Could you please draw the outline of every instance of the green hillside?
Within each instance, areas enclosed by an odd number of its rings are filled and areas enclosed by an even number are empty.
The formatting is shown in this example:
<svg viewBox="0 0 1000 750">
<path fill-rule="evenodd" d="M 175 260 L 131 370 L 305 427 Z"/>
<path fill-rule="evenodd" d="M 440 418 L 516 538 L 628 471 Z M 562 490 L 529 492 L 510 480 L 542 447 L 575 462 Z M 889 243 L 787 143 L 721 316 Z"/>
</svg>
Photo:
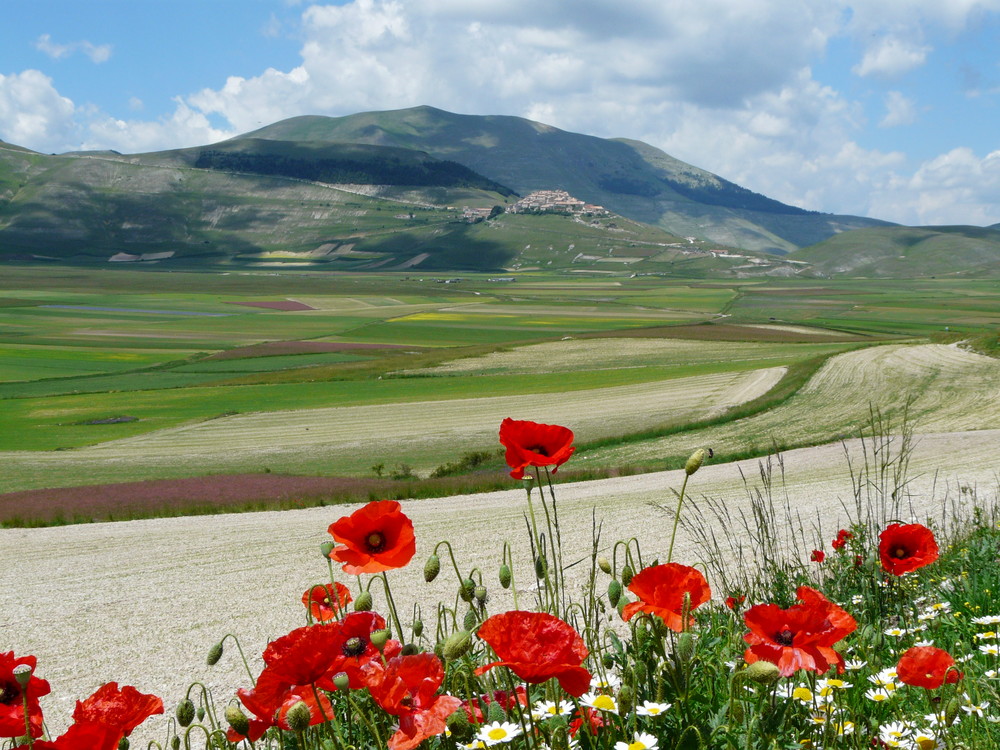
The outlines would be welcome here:
<svg viewBox="0 0 1000 750">
<path fill-rule="evenodd" d="M 827 275 L 850 275 L 870 277 L 983 276 L 1000 276 L 1000 227 L 950 226 L 930 226 L 926 227 L 889 227 L 862 229 L 844 233 L 795 253 L 789 257 L 810 263 L 812 272 Z"/>
<path fill-rule="evenodd" d="M 581 199 L 604 206 L 621 215 L 658 226 L 678 236 L 692 236 L 733 247 L 784 254 L 849 229 L 884 224 L 872 219 L 821 214 L 782 204 L 675 159 L 656 148 L 640 142 L 580 135 L 518 117 L 457 115 L 427 106 L 403 110 L 365 113 L 336 118 L 313 116 L 294 117 L 250 133 L 245 137 L 297 141 L 320 141 L 373 144 L 422 150 L 439 158 L 455 161 L 522 194 L 541 189 L 561 188 Z"/>
</svg>

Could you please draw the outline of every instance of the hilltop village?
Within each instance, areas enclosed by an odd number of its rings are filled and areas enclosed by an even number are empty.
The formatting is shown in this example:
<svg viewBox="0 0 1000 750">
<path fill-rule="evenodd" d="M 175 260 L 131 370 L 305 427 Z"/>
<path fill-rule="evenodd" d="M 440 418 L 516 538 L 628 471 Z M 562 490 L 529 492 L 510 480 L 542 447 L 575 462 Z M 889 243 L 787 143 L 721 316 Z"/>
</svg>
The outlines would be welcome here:
<svg viewBox="0 0 1000 750">
<path fill-rule="evenodd" d="M 533 192 L 504 209 L 504 213 L 564 213 L 590 217 L 607 216 L 611 213 L 602 206 L 587 203 L 572 196 L 568 192 L 561 190 L 543 190 Z M 475 208 L 465 206 L 463 210 L 463 217 L 468 221 L 473 222 L 491 218 L 497 214 L 496 208 Z"/>
</svg>

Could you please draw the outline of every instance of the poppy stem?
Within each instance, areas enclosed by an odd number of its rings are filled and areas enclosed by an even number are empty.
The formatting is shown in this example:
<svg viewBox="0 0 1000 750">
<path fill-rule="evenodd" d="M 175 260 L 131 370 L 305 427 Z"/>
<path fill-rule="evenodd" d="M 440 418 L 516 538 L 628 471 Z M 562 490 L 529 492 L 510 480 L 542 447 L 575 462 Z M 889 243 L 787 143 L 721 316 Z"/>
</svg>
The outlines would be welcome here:
<svg viewBox="0 0 1000 750">
<path fill-rule="evenodd" d="M 399 635 L 400 643 L 405 640 L 403 629 L 400 622 L 387 577 L 384 571 L 379 575 L 382 579 L 391 616 Z"/>
<path fill-rule="evenodd" d="M 23 687 L 21 687 L 23 712 L 28 747 L 33 748 L 34 744 L 30 724 L 30 716 L 29 709 L 27 684 Z"/>
<path fill-rule="evenodd" d="M 681 490 L 678 496 L 678 502 L 673 524 L 669 548 L 668 549 L 667 563 L 671 562 L 678 525 L 686 488 L 687 483 L 690 475 L 686 473 L 682 485 Z"/>
</svg>

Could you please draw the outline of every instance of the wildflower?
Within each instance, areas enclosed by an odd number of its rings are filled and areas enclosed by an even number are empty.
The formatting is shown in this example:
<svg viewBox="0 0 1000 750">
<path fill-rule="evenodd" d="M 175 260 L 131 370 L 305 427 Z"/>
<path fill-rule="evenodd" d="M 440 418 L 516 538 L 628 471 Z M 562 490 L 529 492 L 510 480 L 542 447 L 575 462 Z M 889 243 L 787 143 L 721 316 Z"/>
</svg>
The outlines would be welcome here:
<svg viewBox="0 0 1000 750">
<path fill-rule="evenodd" d="M 879 732 L 879 739 L 889 747 L 904 747 L 911 730 L 904 722 L 898 721 L 894 721 L 880 727 Z"/>
<path fill-rule="evenodd" d="M 478 733 L 476 738 L 485 743 L 487 747 L 498 744 L 509 742 L 522 733 L 520 727 L 516 724 L 508 722 L 493 722 L 482 727 Z"/>
<path fill-rule="evenodd" d="M 933 731 L 929 729 L 914 730 L 911 738 L 912 746 L 916 750 L 934 750 L 939 746 L 935 735 Z"/>
<path fill-rule="evenodd" d="M 849 671 L 858 671 L 862 669 L 868 665 L 867 661 L 854 659 L 851 659 L 844 662 L 845 669 Z"/>
<path fill-rule="evenodd" d="M 367 663 L 376 662 L 381 666 L 383 655 L 386 660 L 400 654 L 402 646 L 397 640 L 387 640 L 380 651 L 373 641 L 373 636 L 386 628 L 385 620 L 377 613 L 365 611 L 351 613 L 338 623 L 318 627 L 323 627 L 333 631 L 326 646 L 327 666 L 326 672 L 319 682 L 319 686 L 331 691 L 336 687 L 332 683 L 333 676 L 339 673 L 346 674 L 351 688 L 356 689 L 364 687 L 366 678 L 361 674 Z"/>
<path fill-rule="evenodd" d="M 505 460 L 511 469 L 510 476 L 515 479 L 524 479 L 524 469 L 529 466 L 553 466 L 553 473 L 572 456 L 575 449 L 572 445 L 574 433 L 564 426 L 541 424 L 530 421 L 523 421 L 507 418 L 502 421 L 499 432 L 499 440 L 506 449 Z"/>
<path fill-rule="evenodd" d="M 590 683 L 590 687 L 595 690 L 617 690 L 621 684 L 621 679 L 613 672 L 608 671 L 603 676 L 595 674 L 592 678 Z"/>
<path fill-rule="evenodd" d="M 728 596 L 725 601 L 725 604 L 729 609 L 734 610 L 741 604 L 745 601 L 745 595 L 740 595 L 738 596 Z"/>
<path fill-rule="evenodd" d="M 982 718 L 985 714 L 985 710 L 990 706 L 990 701 L 984 701 L 983 703 L 979 704 L 970 703 L 961 707 L 968 715 L 975 715 Z"/>
<path fill-rule="evenodd" d="M 853 686 L 853 683 L 848 683 L 843 680 L 834 678 L 824 679 L 817 680 L 817 688 L 819 695 L 823 696 L 832 695 L 835 690 L 845 690 Z"/>
<path fill-rule="evenodd" d="M 711 591 L 702 573 L 695 568 L 675 563 L 667 563 L 644 569 L 634 576 L 627 589 L 638 597 L 638 601 L 627 604 L 622 611 L 622 618 L 627 621 L 640 611 L 659 616 L 669 628 L 677 632 L 685 631 L 694 621 L 690 616 L 686 623 L 682 615 L 687 597 L 689 612 L 711 599 Z"/>
<path fill-rule="evenodd" d="M 938 558 L 938 547 L 930 529 L 920 524 L 891 524 L 880 534 L 879 554 L 883 568 L 889 573 L 898 576 L 929 564 Z"/>
<path fill-rule="evenodd" d="M 856 594 L 851 597 L 851 603 L 855 605 L 861 605 L 864 601 L 864 596 L 861 594 Z"/>
<path fill-rule="evenodd" d="M 897 638 L 901 638 L 909 634 L 909 631 L 905 629 L 897 627 L 892 627 L 894 628 L 889 628 L 883 631 L 885 635 Z"/>
<path fill-rule="evenodd" d="M 372 661 L 364 668 L 367 686 L 375 702 L 388 713 L 398 717 L 399 721 L 398 728 L 388 742 L 388 750 L 412 750 L 426 739 L 446 732 L 446 718 L 462 705 L 462 701 L 456 697 L 436 694 L 445 677 L 444 667 L 437 656 L 431 653 L 422 653 L 413 655 L 392 657 L 383 668 L 379 662 Z"/>
<path fill-rule="evenodd" d="M 893 698 L 894 693 L 887 690 L 871 689 L 867 689 L 864 694 L 866 698 L 874 702 L 883 702 Z"/>
<path fill-rule="evenodd" d="M 401 510 L 401 505 L 397 501 L 385 500 L 370 502 L 350 515 L 341 518 L 329 526 L 329 532 L 340 545 L 334 548 L 329 556 L 332 560 L 343 563 L 344 572 L 354 576 L 364 573 L 376 573 L 406 566 L 416 552 L 415 539 L 412 521 Z"/>
<path fill-rule="evenodd" d="M 615 746 L 615 750 L 656 750 L 657 746 L 657 739 L 653 736 L 649 734 L 636 732 L 633 742 L 629 743 L 622 741 L 616 742 Z"/>
<path fill-rule="evenodd" d="M 996 644 L 983 644 L 978 647 L 979 651 L 985 654 L 993 656 L 1000 656 L 1000 647 Z"/>
<path fill-rule="evenodd" d="M 881 687 L 892 690 L 895 690 L 895 682 L 898 677 L 897 671 L 893 666 L 882 670 L 875 674 L 868 677 L 869 681 Z"/>
<path fill-rule="evenodd" d="M 302 602 L 309 610 L 313 619 L 323 623 L 337 618 L 337 613 L 343 610 L 352 599 L 349 589 L 338 581 L 331 584 L 315 585 L 302 594 Z"/>
<path fill-rule="evenodd" d="M 586 706 L 617 715 L 618 713 L 618 705 L 613 696 L 601 693 L 587 692 L 579 698 L 582 705 Z"/>
<path fill-rule="evenodd" d="M 749 664 L 761 659 L 777 664 L 783 676 L 788 676 L 800 668 L 823 674 L 832 665 L 842 666 L 842 658 L 831 646 L 856 629 L 856 622 L 849 614 L 814 589 L 802 586 L 795 592 L 802 603 L 784 610 L 773 604 L 756 605 L 745 612 L 744 619 L 751 632 L 744 635 L 744 640 L 751 646 L 744 652 L 744 658 Z"/>
<path fill-rule="evenodd" d="M 637 715 L 643 716 L 656 717 L 660 716 L 671 708 L 673 704 L 667 703 L 658 703 L 645 700 L 641 706 L 636 707 L 635 711 Z"/>
<path fill-rule="evenodd" d="M 837 536 L 831 543 L 832 549 L 839 550 L 846 546 L 848 540 L 852 539 L 854 535 L 845 529 L 840 529 L 837 534 Z"/>
<path fill-rule="evenodd" d="M 962 674 L 954 669 L 954 660 L 948 652 L 934 647 L 912 647 L 905 652 L 897 664 L 897 672 L 900 681 L 909 685 L 933 689 L 940 687 L 946 682 L 953 683 L 962 678 Z"/>
<path fill-rule="evenodd" d="M 926 647 L 934 645 L 934 641 L 930 639 L 924 639 L 926 640 L 917 641 L 912 645 L 919 647 Z"/>
<path fill-rule="evenodd" d="M 984 640 L 997 639 L 997 633 L 994 631 L 985 631 L 987 632 L 977 633 L 974 637 L 978 640 Z"/>
<path fill-rule="evenodd" d="M 987 615 L 983 616 L 979 616 L 972 618 L 972 622 L 976 624 L 983 625 L 1000 624 L 1000 615 Z"/>
<path fill-rule="evenodd" d="M 565 715 L 569 715 L 573 710 L 573 704 L 569 701 L 563 700 L 558 702 L 546 701 L 537 701 L 532 711 L 532 717 L 538 721 L 556 716 Z"/>
<path fill-rule="evenodd" d="M 483 622 L 478 631 L 478 636 L 489 644 L 500 660 L 477 668 L 475 674 L 480 675 L 497 666 L 506 666 L 525 682 L 536 684 L 556 677 L 564 691 L 578 698 L 590 685 L 591 673 L 581 666 L 588 653 L 582 637 L 569 625 L 553 615 L 515 610 L 492 616 Z"/>
<path fill-rule="evenodd" d="M 38 698 L 50 693 L 50 686 L 46 680 L 36 677 L 34 673 L 37 661 L 35 656 L 16 657 L 12 651 L 0 654 L 0 737 L 22 737 L 25 733 L 24 696 L 27 695 L 27 709 L 31 736 L 35 738 L 40 737 L 43 732 L 41 707 Z M 30 667 L 30 676 L 23 689 L 14 671 L 19 667 Z"/>
<path fill-rule="evenodd" d="M 825 552 L 818 549 L 814 549 L 811 554 L 811 561 L 814 562 L 820 563 L 824 562 L 825 558 Z"/>
<path fill-rule="evenodd" d="M 158 696 L 140 693 L 136 688 L 129 686 L 119 687 L 115 681 L 102 686 L 84 701 L 77 701 L 72 717 L 76 724 L 97 724 L 109 728 L 118 740 L 128 735 L 140 724 L 152 715 L 164 713 L 164 704 Z"/>
</svg>

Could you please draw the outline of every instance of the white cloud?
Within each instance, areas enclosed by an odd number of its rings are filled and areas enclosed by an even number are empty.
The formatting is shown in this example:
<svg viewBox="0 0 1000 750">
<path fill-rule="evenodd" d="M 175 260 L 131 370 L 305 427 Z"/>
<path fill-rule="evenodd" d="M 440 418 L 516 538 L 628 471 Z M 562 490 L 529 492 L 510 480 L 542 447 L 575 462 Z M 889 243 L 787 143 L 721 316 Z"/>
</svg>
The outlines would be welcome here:
<svg viewBox="0 0 1000 750">
<path fill-rule="evenodd" d="M 924 65 L 931 48 L 925 45 L 917 45 L 904 40 L 892 37 L 886 37 L 869 48 L 860 62 L 852 69 L 855 74 L 863 77 L 868 76 L 895 77 Z"/>
<path fill-rule="evenodd" d="M 112 52 L 112 46 L 108 44 L 96 45 L 88 41 L 79 41 L 66 44 L 61 44 L 54 42 L 49 34 L 43 34 L 35 42 L 36 49 L 57 60 L 65 58 L 79 51 L 84 54 L 97 64 L 105 62 L 110 59 Z"/>
<path fill-rule="evenodd" d="M 888 128 L 912 124 L 917 120 L 917 115 L 915 102 L 898 91 L 891 91 L 886 94 L 885 100 L 886 114 L 878 125 L 883 128 Z"/>
<path fill-rule="evenodd" d="M 237 132 L 220 130 L 212 126 L 205 114 L 192 109 L 179 99 L 176 108 L 172 116 L 156 121 L 127 121 L 106 117 L 97 118 L 89 123 L 88 131 L 81 148 L 87 150 L 113 149 L 127 153 L 138 153 L 164 149 L 164 143 L 172 141 L 184 144 L 205 144 L 217 142 L 235 136 Z"/>
<path fill-rule="evenodd" d="M 961 147 L 924 162 L 912 176 L 894 176 L 872 196 L 872 208 L 876 215 L 913 225 L 940 225 L 967 224 L 985 226 L 1000 222 L 1000 150 L 979 158 L 971 149 Z"/>
<path fill-rule="evenodd" d="M 36 70 L 28 70 L 6 76 L 0 74 L 0 138 L 12 143 L 37 150 L 49 150 L 53 144 L 61 144 L 55 150 L 66 150 L 63 146 L 73 143 L 78 126 L 75 121 L 76 109 L 72 101 L 60 95 L 53 86 L 51 78 Z"/>
</svg>

